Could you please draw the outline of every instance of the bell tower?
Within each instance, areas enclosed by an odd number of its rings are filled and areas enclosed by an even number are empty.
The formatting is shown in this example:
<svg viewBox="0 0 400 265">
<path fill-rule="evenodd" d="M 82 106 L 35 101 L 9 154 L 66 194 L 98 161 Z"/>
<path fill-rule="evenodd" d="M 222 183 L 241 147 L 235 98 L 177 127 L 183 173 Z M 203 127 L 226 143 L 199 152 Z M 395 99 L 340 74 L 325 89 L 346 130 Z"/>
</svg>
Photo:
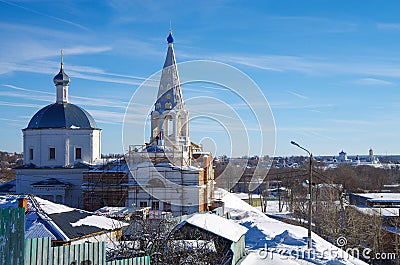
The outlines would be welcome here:
<svg viewBox="0 0 400 265">
<path fill-rule="evenodd" d="M 168 149 L 173 149 L 179 151 L 188 152 L 190 143 L 189 134 L 189 113 L 186 108 L 182 94 L 182 90 L 179 78 L 178 69 L 176 62 L 173 45 L 174 40 L 172 36 L 172 31 L 171 29 L 167 39 L 168 47 L 167 54 L 163 68 L 159 87 L 157 99 L 154 106 L 154 110 L 151 114 L 151 134 L 150 141 L 153 145 L 162 146 Z"/>
</svg>

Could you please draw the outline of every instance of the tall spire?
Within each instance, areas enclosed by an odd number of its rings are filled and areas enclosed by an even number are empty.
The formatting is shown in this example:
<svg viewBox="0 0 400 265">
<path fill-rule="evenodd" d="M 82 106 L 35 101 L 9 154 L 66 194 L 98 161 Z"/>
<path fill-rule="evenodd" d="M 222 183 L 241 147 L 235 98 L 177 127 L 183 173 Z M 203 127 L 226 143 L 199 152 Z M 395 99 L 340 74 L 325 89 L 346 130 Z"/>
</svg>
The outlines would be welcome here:
<svg viewBox="0 0 400 265">
<path fill-rule="evenodd" d="M 182 94 L 182 91 L 173 47 L 172 26 L 167 38 L 168 48 L 166 57 L 161 76 L 157 99 L 155 103 L 155 107 L 151 114 L 152 121 L 151 124 L 151 133 L 150 142 L 156 145 L 161 145 L 167 149 L 171 148 L 185 152 L 185 156 L 188 155 L 190 143 L 189 132 L 189 113 L 186 109 Z"/>
<path fill-rule="evenodd" d="M 61 50 L 60 55 L 60 70 L 58 74 L 53 78 L 53 81 L 56 87 L 56 94 L 57 94 L 56 98 L 56 102 L 60 104 L 63 103 L 68 103 L 68 87 L 70 83 L 70 79 L 68 75 L 64 72 L 63 51 L 64 50 Z"/>
<path fill-rule="evenodd" d="M 158 96 L 157 100 L 155 104 L 155 110 L 161 113 L 166 110 L 175 109 L 173 108 L 185 109 L 182 93 L 181 86 L 179 79 L 178 68 L 176 62 L 173 45 L 172 27 L 169 34 L 167 38 L 168 46 L 167 54 L 163 68 L 159 87 Z"/>
</svg>

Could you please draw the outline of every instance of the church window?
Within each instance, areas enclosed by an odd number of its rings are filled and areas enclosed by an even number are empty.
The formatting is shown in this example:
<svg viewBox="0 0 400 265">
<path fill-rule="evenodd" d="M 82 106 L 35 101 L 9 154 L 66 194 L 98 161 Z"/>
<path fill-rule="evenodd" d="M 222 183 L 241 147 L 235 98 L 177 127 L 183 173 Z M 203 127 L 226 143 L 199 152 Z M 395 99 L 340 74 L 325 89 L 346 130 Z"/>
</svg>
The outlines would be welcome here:
<svg viewBox="0 0 400 265">
<path fill-rule="evenodd" d="M 173 121 L 172 119 L 168 119 L 168 128 L 167 132 L 168 136 L 171 136 L 173 133 Z"/>
<path fill-rule="evenodd" d="M 54 196 L 52 195 L 41 195 L 41 199 L 42 198 L 46 200 L 53 201 L 54 203 Z"/>
<path fill-rule="evenodd" d="M 164 209 L 162 210 L 167 211 L 171 211 L 171 203 L 169 202 L 164 202 L 163 205 L 164 205 Z"/>
<path fill-rule="evenodd" d="M 55 159 L 55 148 L 51 147 L 50 149 L 49 147 L 49 159 Z"/>
<path fill-rule="evenodd" d="M 152 209 L 155 210 L 159 210 L 159 201 L 153 201 L 152 204 Z"/>
<path fill-rule="evenodd" d="M 171 68 L 168 68 L 168 74 L 171 74 Z"/>
<path fill-rule="evenodd" d="M 140 205 L 139 203 L 140 208 L 144 208 L 147 207 L 147 201 L 140 201 Z"/>
<path fill-rule="evenodd" d="M 165 117 L 164 122 L 163 129 L 167 136 L 172 136 L 173 132 L 173 121 L 171 116 L 169 115 Z"/>
<path fill-rule="evenodd" d="M 82 159 L 82 149 L 80 148 L 76 148 L 75 151 L 75 159 Z"/>
<path fill-rule="evenodd" d="M 56 195 L 55 202 L 58 203 L 63 203 L 63 197 L 60 195 Z"/>
<path fill-rule="evenodd" d="M 29 151 L 29 160 L 33 160 L 33 148 L 30 148 Z"/>
<path fill-rule="evenodd" d="M 169 83 L 167 86 L 167 90 L 170 90 L 171 89 L 171 85 Z"/>
<path fill-rule="evenodd" d="M 171 95 L 169 93 L 167 96 L 168 101 L 169 100 L 171 99 Z"/>
</svg>

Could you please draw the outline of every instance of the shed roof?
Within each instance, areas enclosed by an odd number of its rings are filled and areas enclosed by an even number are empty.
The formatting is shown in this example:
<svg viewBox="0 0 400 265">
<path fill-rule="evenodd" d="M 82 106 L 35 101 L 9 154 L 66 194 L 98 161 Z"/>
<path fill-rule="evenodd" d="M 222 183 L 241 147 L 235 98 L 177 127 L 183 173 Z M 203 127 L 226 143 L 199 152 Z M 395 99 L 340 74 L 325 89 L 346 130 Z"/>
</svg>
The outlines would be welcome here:
<svg viewBox="0 0 400 265">
<path fill-rule="evenodd" d="M 50 237 L 54 240 L 67 241 L 87 236 L 96 233 L 103 233 L 109 231 L 117 230 L 124 226 L 127 226 L 128 224 L 109 218 L 103 216 L 99 216 L 93 213 L 59 204 L 48 201 L 35 196 L 30 195 L 28 198 L 28 211 L 26 214 L 25 238 Z M 19 195 L 8 195 L 6 196 L 0 196 L 0 208 L 17 208 Z"/>
<path fill-rule="evenodd" d="M 214 214 L 204 213 L 206 214 L 196 214 L 183 222 L 185 222 L 204 230 L 208 231 L 231 241 L 236 242 L 245 234 L 247 233 L 248 229 L 245 227 L 227 219 Z"/>
</svg>

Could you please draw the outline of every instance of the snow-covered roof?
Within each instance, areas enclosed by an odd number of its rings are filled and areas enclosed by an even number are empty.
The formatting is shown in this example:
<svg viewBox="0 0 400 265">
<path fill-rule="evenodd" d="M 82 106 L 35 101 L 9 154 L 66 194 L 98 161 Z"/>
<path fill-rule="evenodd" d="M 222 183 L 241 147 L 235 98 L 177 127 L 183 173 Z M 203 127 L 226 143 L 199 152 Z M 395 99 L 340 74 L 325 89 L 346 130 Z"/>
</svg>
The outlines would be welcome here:
<svg viewBox="0 0 400 265">
<path fill-rule="evenodd" d="M 30 195 L 28 198 L 28 210 L 26 213 L 25 237 L 30 238 L 49 237 L 53 240 L 69 241 L 75 239 L 87 236 L 93 234 L 116 230 L 128 225 L 127 223 L 122 222 L 102 216 L 98 216 L 93 213 L 86 211 L 51 202 L 35 196 Z M 14 195 L 9 195 L 5 196 L 0 196 L 0 208 L 18 208 L 18 199 L 22 196 Z"/>
<path fill-rule="evenodd" d="M 348 255 L 345 251 L 331 244 L 313 232 L 312 235 L 312 250 L 315 255 L 311 260 L 299 258 L 299 253 L 304 253 L 308 251 L 307 242 L 307 228 L 288 224 L 269 217 L 259 210 L 251 206 L 239 198 L 234 194 L 221 189 L 216 189 L 215 194 L 215 198 L 220 198 L 225 204 L 225 209 L 230 213 L 232 221 L 242 224 L 250 230 L 246 235 L 246 249 L 249 253 L 240 264 L 247 265 L 254 265 L 271 264 L 275 265 L 298 264 L 330 264 L 353 265 L 367 265 L 367 263 Z M 269 257 L 261 256 L 268 253 Z M 271 256 L 272 252 L 274 256 Z"/>
<path fill-rule="evenodd" d="M 191 217 L 184 222 L 188 223 L 199 228 L 206 230 L 214 234 L 218 235 L 231 241 L 236 242 L 249 230 L 243 226 L 236 223 L 225 218 L 218 216 L 214 214 L 204 213 L 206 214 L 196 214 Z"/>
<path fill-rule="evenodd" d="M 400 202 L 400 193 L 355 193 L 354 195 L 366 198 L 369 200 L 367 201 L 376 202 Z"/>
<path fill-rule="evenodd" d="M 356 210 L 364 214 L 369 215 L 379 215 L 385 217 L 398 217 L 400 214 L 400 208 L 392 207 L 389 208 L 387 207 L 382 208 L 378 207 L 358 206 L 351 205 L 356 209 Z"/>
</svg>

